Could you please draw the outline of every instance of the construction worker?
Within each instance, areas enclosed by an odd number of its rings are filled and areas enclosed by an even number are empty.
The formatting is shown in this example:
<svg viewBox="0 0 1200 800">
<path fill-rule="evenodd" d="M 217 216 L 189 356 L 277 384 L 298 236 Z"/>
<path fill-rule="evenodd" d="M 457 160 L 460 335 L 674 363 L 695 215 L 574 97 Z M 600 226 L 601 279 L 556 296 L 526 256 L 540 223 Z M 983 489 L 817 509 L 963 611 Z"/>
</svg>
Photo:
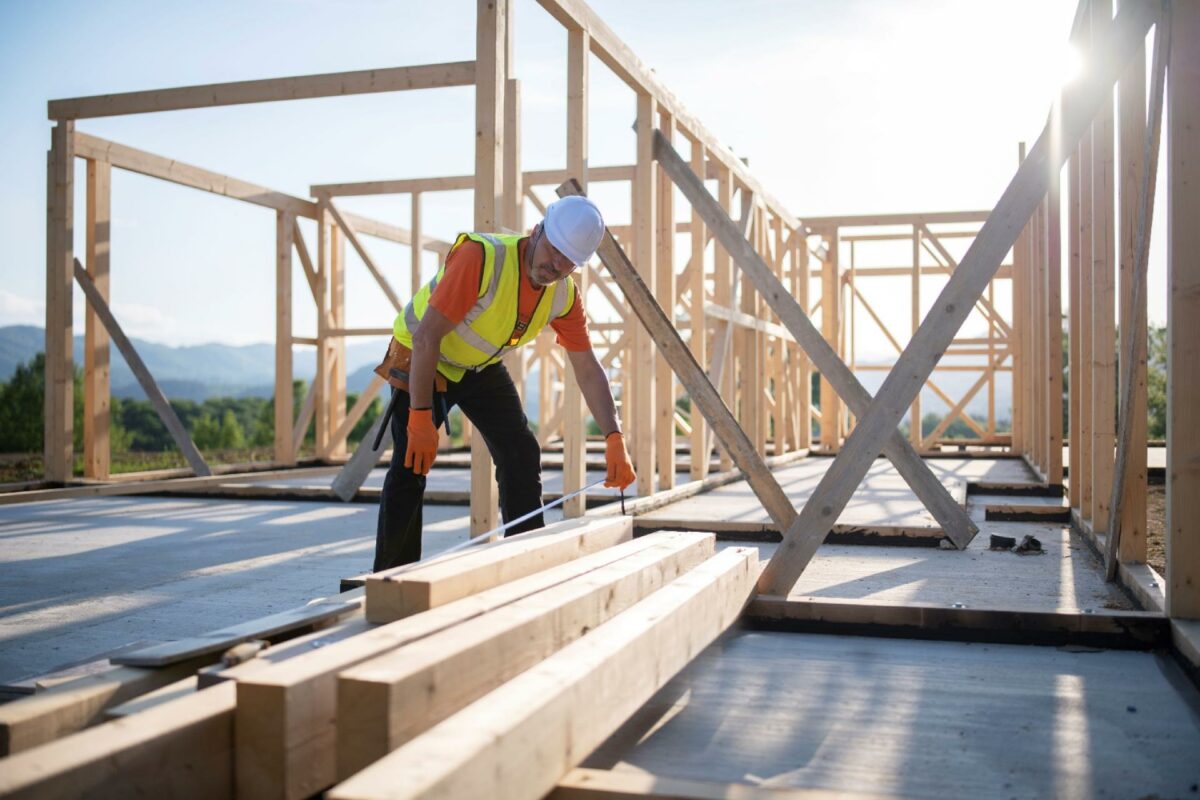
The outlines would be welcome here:
<svg viewBox="0 0 1200 800">
<path fill-rule="evenodd" d="M 375 572 L 421 559 L 422 503 L 427 475 L 437 456 L 439 431 L 452 407 L 457 405 L 484 440 L 495 462 L 501 511 L 505 523 L 541 507 L 540 447 L 529 425 L 513 382 L 501 359 L 507 352 L 530 342 L 549 323 L 565 350 L 584 398 L 606 441 L 606 486 L 626 488 L 637 479 L 618 422 L 608 378 L 592 349 L 581 297 L 571 273 L 592 258 L 606 229 L 597 206 L 585 196 L 568 196 L 550 205 L 542 222 L 527 236 L 475 233 L 460 234 L 437 275 L 421 289 L 397 318 L 387 358 L 376 371 L 394 387 L 389 412 L 394 451 L 381 496 L 374 567 Z M 505 532 L 509 535 L 545 525 L 541 513 Z"/>
</svg>

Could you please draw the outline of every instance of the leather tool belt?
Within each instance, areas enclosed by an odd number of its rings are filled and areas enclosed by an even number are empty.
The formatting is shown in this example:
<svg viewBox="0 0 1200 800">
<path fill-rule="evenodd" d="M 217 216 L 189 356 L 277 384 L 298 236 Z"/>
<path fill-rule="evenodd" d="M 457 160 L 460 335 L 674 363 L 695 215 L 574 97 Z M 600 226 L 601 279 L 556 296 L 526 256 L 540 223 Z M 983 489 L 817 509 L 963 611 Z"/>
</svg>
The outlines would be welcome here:
<svg viewBox="0 0 1200 800">
<path fill-rule="evenodd" d="M 375 373 L 393 387 L 407 392 L 409 388 L 409 372 L 411 368 L 412 350 L 392 337 L 383 361 L 374 369 Z M 434 391 L 444 393 L 448 387 L 447 379 L 435 369 L 434 378 Z"/>
</svg>

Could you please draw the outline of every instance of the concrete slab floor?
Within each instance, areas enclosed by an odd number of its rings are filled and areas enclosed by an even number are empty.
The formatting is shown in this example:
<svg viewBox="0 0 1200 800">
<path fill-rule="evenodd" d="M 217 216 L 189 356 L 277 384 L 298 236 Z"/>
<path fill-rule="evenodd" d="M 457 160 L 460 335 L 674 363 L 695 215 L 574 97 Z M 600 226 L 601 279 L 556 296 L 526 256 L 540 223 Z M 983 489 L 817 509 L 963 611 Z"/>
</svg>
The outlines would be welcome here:
<svg viewBox="0 0 1200 800">
<path fill-rule="evenodd" d="M 377 506 L 360 504 L 127 497 L 108 497 L 0 506 L 0 682 L 7 683 L 86 659 L 135 641 L 161 641 L 190 636 L 267 615 L 336 593 L 340 578 L 369 571 L 373 559 Z M 467 507 L 431 506 L 425 509 L 425 555 L 430 555 L 468 538 Z M 556 510 L 547 515 L 548 522 L 562 517 Z"/>
<path fill-rule="evenodd" d="M 1152 653 L 738 631 L 705 650 L 583 765 L 726 783 L 935 798 L 1091 798 L 1196 797 L 1200 780 L 1200 697 L 1169 658 Z"/>
</svg>

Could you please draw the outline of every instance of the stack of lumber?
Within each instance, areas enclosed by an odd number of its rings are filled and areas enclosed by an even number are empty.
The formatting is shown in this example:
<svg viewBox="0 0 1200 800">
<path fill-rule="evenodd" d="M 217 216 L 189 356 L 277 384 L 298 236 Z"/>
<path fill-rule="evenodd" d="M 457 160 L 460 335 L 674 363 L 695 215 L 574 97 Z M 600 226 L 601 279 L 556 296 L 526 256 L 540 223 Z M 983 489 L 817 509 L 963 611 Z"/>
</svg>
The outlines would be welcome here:
<svg viewBox="0 0 1200 800">
<path fill-rule="evenodd" d="M 275 637 L 292 636 L 240 664 L 196 669 L 216 661 L 224 647 L 255 636 L 255 623 L 123 657 L 128 663 L 0 707 L 0 738 L 8 755 L 0 761 L 0 797 L 158 796 L 179 797 L 304 798 L 326 791 L 331 798 L 406 797 L 543 797 L 663 685 L 736 620 L 751 598 L 759 571 L 755 549 L 730 548 L 716 554 L 713 534 L 665 531 L 633 540 L 630 517 L 565 521 L 532 533 L 367 577 L 365 589 L 354 590 L 318 604 L 321 625 L 281 630 L 279 615 L 258 622 Z"/>
</svg>

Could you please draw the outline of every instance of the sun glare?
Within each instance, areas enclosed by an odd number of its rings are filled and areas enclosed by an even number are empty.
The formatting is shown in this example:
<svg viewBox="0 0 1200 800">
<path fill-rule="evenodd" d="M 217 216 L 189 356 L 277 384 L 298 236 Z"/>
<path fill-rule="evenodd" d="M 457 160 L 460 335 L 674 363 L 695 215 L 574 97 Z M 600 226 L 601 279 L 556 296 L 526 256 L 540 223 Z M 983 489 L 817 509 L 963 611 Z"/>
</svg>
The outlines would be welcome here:
<svg viewBox="0 0 1200 800">
<path fill-rule="evenodd" d="M 1084 66 L 1082 57 L 1077 49 L 1073 45 L 1067 44 L 1060 52 L 1056 61 L 1055 68 L 1060 86 L 1066 86 L 1075 80 L 1082 74 Z"/>
</svg>

